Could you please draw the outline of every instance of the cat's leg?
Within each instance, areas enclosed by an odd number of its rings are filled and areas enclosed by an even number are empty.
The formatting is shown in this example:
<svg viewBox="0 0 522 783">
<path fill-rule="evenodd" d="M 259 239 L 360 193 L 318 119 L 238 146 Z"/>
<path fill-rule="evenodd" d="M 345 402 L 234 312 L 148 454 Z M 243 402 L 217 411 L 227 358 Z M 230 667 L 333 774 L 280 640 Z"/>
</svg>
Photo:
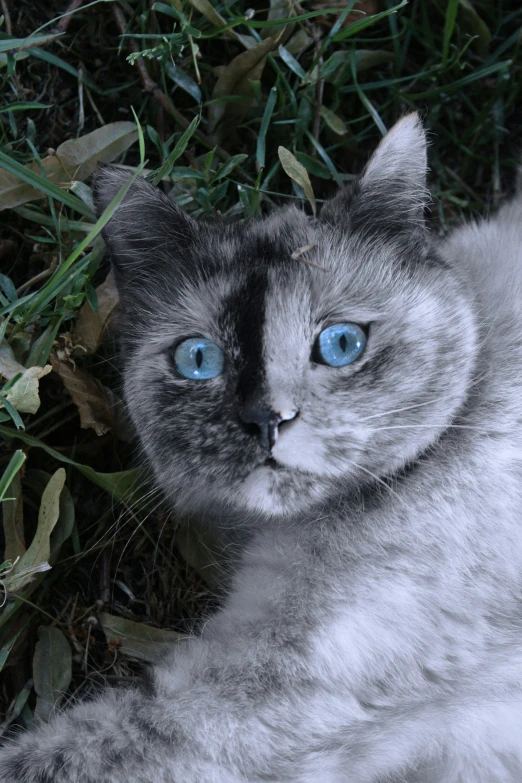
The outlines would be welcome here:
<svg viewBox="0 0 522 783">
<path fill-rule="evenodd" d="M 366 709 L 348 694 L 319 693 L 311 682 L 300 681 L 299 673 L 294 672 L 293 692 L 277 681 L 275 671 L 290 663 L 283 657 L 271 659 L 264 668 L 250 656 L 236 658 L 234 649 L 207 644 L 199 638 L 157 669 L 150 690 L 111 690 L 95 701 L 77 706 L 35 731 L 21 736 L 17 744 L 0 750 L 0 783 L 215 783 L 404 783 L 520 783 L 522 779 L 522 702 L 519 689 L 509 703 L 469 698 L 458 705 L 441 702 L 381 711 Z"/>
<path fill-rule="evenodd" d="M 212 737 L 219 736 L 222 745 L 226 738 L 217 733 L 216 715 L 209 716 L 207 727 L 208 743 L 200 744 L 193 730 L 193 721 L 188 719 L 189 699 L 181 697 L 178 701 L 136 688 L 105 691 L 99 698 L 80 704 L 52 718 L 50 722 L 19 736 L 17 740 L 0 747 L 0 783 L 203 783 L 245 783 L 245 779 L 225 760 L 222 765 L 213 755 L 216 749 Z M 204 727 L 207 717 L 199 708 L 197 694 L 193 693 L 191 715 Z"/>
</svg>

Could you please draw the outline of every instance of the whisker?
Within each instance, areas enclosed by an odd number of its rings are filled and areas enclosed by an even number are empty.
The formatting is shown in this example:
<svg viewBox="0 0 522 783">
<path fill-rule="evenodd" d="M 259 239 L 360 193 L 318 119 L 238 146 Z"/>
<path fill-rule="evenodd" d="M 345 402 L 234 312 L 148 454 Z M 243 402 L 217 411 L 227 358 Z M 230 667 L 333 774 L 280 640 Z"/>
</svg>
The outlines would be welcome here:
<svg viewBox="0 0 522 783">
<path fill-rule="evenodd" d="M 411 405 L 396 409 L 388 410 L 367 416 L 359 420 L 363 422 L 379 417 L 390 415 L 395 413 L 399 413 L 415 409 L 429 405 L 434 404 L 452 396 L 453 395 L 443 395 L 443 396 L 429 400 L 425 402 Z"/>
<path fill-rule="evenodd" d="M 354 466 L 370 475 L 373 478 L 380 484 L 384 486 L 401 504 L 407 507 L 407 505 L 403 499 L 398 493 L 393 490 L 389 484 L 371 471 L 358 463 L 352 462 Z"/>
<path fill-rule="evenodd" d="M 463 429 L 472 430 L 486 434 L 502 434 L 502 430 L 487 429 L 471 425 L 465 425 L 443 424 L 432 423 L 430 424 L 409 424 L 387 425 L 378 428 L 376 432 L 384 430 L 409 428 L 424 428 L 443 427 L 446 429 Z"/>
</svg>

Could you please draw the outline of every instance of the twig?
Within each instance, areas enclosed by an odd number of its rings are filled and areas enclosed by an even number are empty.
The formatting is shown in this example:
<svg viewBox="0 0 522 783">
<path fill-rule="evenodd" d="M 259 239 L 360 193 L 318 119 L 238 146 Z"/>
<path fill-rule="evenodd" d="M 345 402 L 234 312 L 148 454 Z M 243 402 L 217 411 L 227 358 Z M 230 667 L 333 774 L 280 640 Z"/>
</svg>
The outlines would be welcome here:
<svg viewBox="0 0 522 783">
<path fill-rule="evenodd" d="M 90 90 L 84 85 L 85 92 L 92 109 L 95 113 L 99 122 L 103 127 L 106 123 L 101 114 L 93 98 Z"/>
<path fill-rule="evenodd" d="M 53 262 L 49 268 L 43 271 L 35 276 L 24 283 L 18 288 L 16 290 L 17 295 L 19 295 L 27 288 L 34 284 L 42 281 L 49 277 L 54 273 L 56 266 L 56 262 Z"/>
<path fill-rule="evenodd" d="M 64 16 L 63 15 L 56 26 L 56 30 L 60 32 L 65 32 L 72 18 L 73 13 L 83 4 L 83 0 L 72 0 Z"/>
<path fill-rule="evenodd" d="M 78 70 L 78 90 L 79 108 L 79 112 L 77 132 L 77 137 L 79 136 L 84 126 L 85 118 L 84 108 L 83 75 L 83 67 L 80 63 Z"/>
</svg>

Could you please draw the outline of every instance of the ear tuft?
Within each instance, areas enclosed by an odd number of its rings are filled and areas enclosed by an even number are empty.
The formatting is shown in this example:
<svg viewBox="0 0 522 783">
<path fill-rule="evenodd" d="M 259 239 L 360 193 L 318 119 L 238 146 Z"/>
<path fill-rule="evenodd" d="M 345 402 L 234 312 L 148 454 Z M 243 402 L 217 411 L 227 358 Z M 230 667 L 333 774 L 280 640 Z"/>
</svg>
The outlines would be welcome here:
<svg viewBox="0 0 522 783">
<path fill-rule="evenodd" d="M 91 179 L 91 185 L 96 216 L 98 218 L 116 195 L 131 177 L 132 173 L 124 169 L 115 166 L 99 163 Z M 139 184 L 139 179 L 135 181 Z"/>
<path fill-rule="evenodd" d="M 361 186 L 369 185 L 377 181 L 383 183 L 390 181 L 402 182 L 412 189 L 423 191 L 426 186 L 427 164 L 427 143 L 426 134 L 418 113 L 409 113 L 396 123 L 381 141 L 364 170 L 361 179 Z"/>
</svg>

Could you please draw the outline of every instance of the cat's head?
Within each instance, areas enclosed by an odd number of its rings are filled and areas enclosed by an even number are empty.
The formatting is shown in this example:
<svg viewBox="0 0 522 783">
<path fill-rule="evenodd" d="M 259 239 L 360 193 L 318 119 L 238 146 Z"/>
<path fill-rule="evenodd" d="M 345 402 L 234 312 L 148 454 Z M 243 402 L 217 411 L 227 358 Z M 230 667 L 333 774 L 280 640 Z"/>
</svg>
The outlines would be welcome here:
<svg viewBox="0 0 522 783">
<path fill-rule="evenodd" d="M 467 295 L 451 269 L 434 252 L 423 222 L 426 197 L 426 139 L 418 115 L 406 115 L 384 138 L 360 177 L 325 204 L 317 220 L 295 206 L 275 211 L 264 219 L 230 225 L 193 220 L 144 180 L 136 180 L 103 233 L 114 266 L 122 304 L 122 338 L 126 402 L 145 451 L 165 492 L 178 508 L 219 513 L 231 509 L 242 514 L 292 515 L 401 469 L 438 439 L 466 397 L 476 344 L 475 326 Z M 104 166 L 95 178 L 94 193 L 99 214 L 129 177 L 120 170 Z"/>
</svg>

